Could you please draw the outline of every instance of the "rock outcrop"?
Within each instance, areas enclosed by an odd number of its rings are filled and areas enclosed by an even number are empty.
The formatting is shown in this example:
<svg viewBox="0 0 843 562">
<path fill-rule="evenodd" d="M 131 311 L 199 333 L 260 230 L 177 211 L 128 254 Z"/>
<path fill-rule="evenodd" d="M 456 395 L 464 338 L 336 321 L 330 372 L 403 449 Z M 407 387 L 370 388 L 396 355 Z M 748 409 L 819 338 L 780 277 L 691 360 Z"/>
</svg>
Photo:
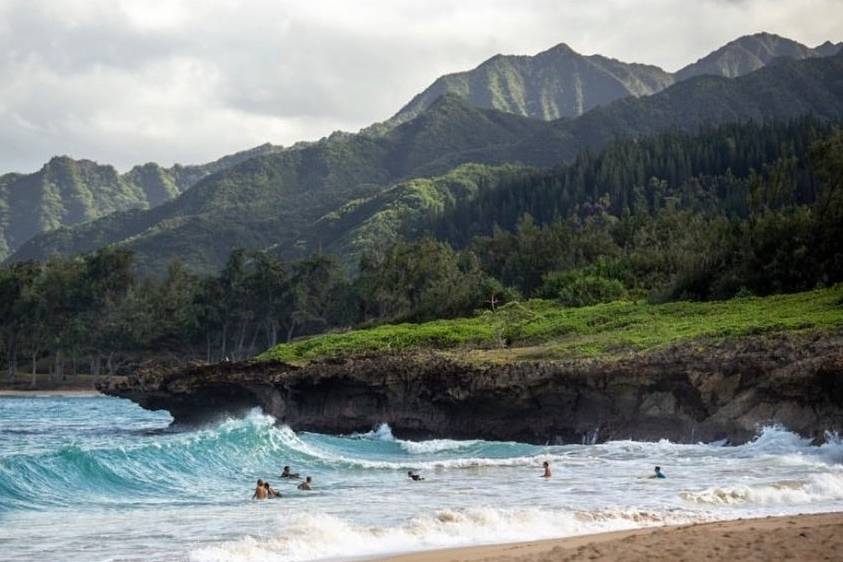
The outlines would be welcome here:
<svg viewBox="0 0 843 562">
<path fill-rule="evenodd" d="M 195 422 L 257 406 L 294 429 L 336 434 L 368 430 L 381 423 L 389 423 L 396 436 L 407 438 L 475 438 L 542 443 L 596 442 L 621 439 L 652 440 L 666 438 L 676 442 L 727 440 L 733 444 L 748 441 L 762 425 L 780 424 L 803 435 L 822 440 L 826 431 L 843 430 L 843 333 L 807 336 L 769 335 L 734 340 L 685 343 L 661 350 L 606 360 L 595 359 L 557 362 L 520 362 L 478 365 L 431 353 L 391 355 L 324 360 L 300 367 L 274 362 L 229 363 L 164 372 L 142 372 L 102 392 L 130 399 L 148 409 L 168 409 L 177 422 Z"/>
</svg>

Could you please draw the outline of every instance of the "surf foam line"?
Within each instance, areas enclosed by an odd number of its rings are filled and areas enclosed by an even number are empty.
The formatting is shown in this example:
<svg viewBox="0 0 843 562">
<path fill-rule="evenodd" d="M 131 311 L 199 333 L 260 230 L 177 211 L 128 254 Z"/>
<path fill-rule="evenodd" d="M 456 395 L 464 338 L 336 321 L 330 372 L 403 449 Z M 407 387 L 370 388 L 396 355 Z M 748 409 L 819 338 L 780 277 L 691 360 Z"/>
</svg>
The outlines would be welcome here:
<svg viewBox="0 0 843 562">
<path fill-rule="evenodd" d="M 441 510 L 434 513 L 412 517 L 402 524 L 389 527 L 361 527 L 329 514 L 294 515 L 279 522 L 280 532 L 270 536 L 252 536 L 199 549 L 189 554 L 192 562 L 282 562 L 383 555 L 450 547 L 547 539 L 643 527 L 708 521 L 699 514 L 679 512 L 665 513 L 613 510 L 570 512 L 529 509 L 510 510 L 490 508 Z"/>
<path fill-rule="evenodd" d="M 809 474 L 805 480 L 784 480 L 768 484 L 759 484 L 724 487 L 714 487 L 694 492 L 682 492 L 680 496 L 691 503 L 714 505 L 797 505 L 828 501 L 843 500 L 843 472 Z"/>
<path fill-rule="evenodd" d="M 330 452 L 329 448 L 317 447 L 308 451 L 329 463 L 339 463 L 352 468 L 399 470 L 410 468 L 432 470 L 489 467 L 512 467 L 537 465 L 544 461 L 573 465 L 617 460 L 629 457 L 668 459 L 691 456 L 701 459 L 742 459 L 764 457 L 775 458 L 783 462 L 821 467 L 843 462 L 843 443 L 837 434 L 827 433 L 825 443 L 819 446 L 780 426 L 761 427 L 755 439 L 743 445 L 729 446 L 722 443 L 677 444 L 664 439 L 657 442 L 613 441 L 595 445 L 536 446 L 510 442 L 493 442 L 477 440 L 464 441 L 441 439 L 422 441 L 405 441 L 394 438 L 390 426 L 382 424 L 368 433 L 348 436 L 349 439 L 359 439 L 396 444 L 409 458 L 398 460 L 374 460 Z M 415 460 L 412 455 L 430 455 L 447 452 L 450 458 Z"/>
</svg>

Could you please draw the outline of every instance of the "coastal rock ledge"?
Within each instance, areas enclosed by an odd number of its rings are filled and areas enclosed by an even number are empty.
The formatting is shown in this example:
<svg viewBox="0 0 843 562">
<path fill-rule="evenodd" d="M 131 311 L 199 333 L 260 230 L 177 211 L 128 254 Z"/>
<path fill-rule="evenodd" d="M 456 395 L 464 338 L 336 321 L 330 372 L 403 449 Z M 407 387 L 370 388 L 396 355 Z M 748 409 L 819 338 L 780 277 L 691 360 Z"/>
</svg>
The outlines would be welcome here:
<svg viewBox="0 0 843 562">
<path fill-rule="evenodd" d="M 478 364 L 435 353 L 392 354 L 316 361 L 301 367 L 275 362 L 227 363 L 162 372 L 141 372 L 120 383 L 100 386 L 103 393 L 130 399 L 145 408 L 169 410 L 177 423 L 198 423 L 258 407 L 292 429 L 342 435 L 368 430 L 387 422 L 397 437 L 413 439 L 438 438 L 504 440 L 538 443 L 577 443 L 624 439 L 690 442 L 725 440 L 734 444 L 748 441 L 765 425 L 778 424 L 818 441 L 843 428 L 843 333 L 816 335 L 766 335 L 733 340 L 684 343 L 660 350 L 605 359 Z"/>
</svg>

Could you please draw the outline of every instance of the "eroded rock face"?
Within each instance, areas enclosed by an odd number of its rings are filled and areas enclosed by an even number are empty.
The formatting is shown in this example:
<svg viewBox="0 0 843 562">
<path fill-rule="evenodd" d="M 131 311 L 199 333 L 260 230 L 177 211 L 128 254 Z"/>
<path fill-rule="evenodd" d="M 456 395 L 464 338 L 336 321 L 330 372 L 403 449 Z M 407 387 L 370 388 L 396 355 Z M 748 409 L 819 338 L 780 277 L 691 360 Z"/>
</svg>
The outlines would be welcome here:
<svg viewBox="0 0 843 562">
<path fill-rule="evenodd" d="M 825 430 L 843 430 L 843 334 L 816 336 L 762 336 L 727 342 L 697 342 L 611 360 L 584 360 L 565 362 L 522 362 L 500 365 L 478 365 L 423 353 L 324 360 L 301 368 L 279 363 L 229 363 L 165 372 L 137 374 L 118 386 L 100 389 L 108 394 L 128 398 L 148 409 L 168 409 L 178 422 L 196 422 L 257 406 L 294 429 L 337 434 L 369 430 L 381 423 L 389 423 L 396 436 L 408 438 L 474 438 L 542 443 L 564 443 L 621 439 L 654 440 L 665 438 L 678 443 L 726 439 L 735 444 L 749 440 L 761 426 L 779 423 L 800 434 L 822 440 Z"/>
</svg>

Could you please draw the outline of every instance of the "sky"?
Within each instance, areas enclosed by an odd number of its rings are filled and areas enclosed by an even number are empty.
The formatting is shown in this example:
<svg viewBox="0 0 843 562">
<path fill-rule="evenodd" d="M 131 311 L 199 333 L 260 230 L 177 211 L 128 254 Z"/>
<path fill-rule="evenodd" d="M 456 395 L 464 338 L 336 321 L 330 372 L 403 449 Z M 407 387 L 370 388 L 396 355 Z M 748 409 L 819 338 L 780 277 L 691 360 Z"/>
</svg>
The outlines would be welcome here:
<svg viewBox="0 0 843 562">
<path fill-rule="evenodd" d="M 354 131 L 387 118 L 442 74 L 473 68 L 495 54 L 535 54 L 563 41 L 582 54 L 598 53 L 625 61 L 655 64 L 673 71 L 742 35 L 768 30 L 813 46 L 826 40 L 843 41 L 843 0 L 271 0 L 0 0 L 0 173 L 37 171 L 54 154 L 112 164 L 122 171 L 152 160 L 163 165 L 201 163 L 266 142 L 288 145 L 300 140 L 315 140 L 337 130 Z"/>
</svg>

